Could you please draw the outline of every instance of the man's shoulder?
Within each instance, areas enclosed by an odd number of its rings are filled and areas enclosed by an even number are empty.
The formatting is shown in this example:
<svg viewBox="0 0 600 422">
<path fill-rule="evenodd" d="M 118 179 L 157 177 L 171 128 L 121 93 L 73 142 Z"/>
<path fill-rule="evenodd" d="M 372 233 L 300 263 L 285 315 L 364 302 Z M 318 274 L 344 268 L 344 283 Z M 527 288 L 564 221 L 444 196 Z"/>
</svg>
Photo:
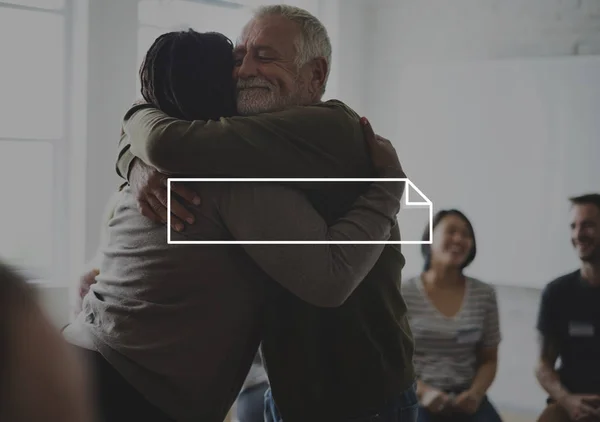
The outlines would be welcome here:
<svg viewBox="0 0 600 422">
<path fill-rule="evenodd" d="M 359 115 L 349 106 L 345 103 L 340 100 L 334 99 L 326 100 L 315 105 L 325 107 L 341 111 L 353 118 L 360 119 Z"/>
<path fill-rule="evenodd" d="M 316 111 L 320 117 L 330 120 L 333 117 L 345 123 L 360 127 L 360 117 L 352 108 L 342 101 L 334 99 L 320 102 L 307 106 L 309 111 L 307 115 L 315 115 Z"/>
<path fill-rule="evenodd" d="M 547 297 L 550 296 L 559 296 L 570 290 L 574 287 L 576 287 L 580 278 L 580 274 L 579 270 L 577 270 L 560 276 L 549 282 L 545 287 L 543 291 L 543 295 Z"/>
</svg>

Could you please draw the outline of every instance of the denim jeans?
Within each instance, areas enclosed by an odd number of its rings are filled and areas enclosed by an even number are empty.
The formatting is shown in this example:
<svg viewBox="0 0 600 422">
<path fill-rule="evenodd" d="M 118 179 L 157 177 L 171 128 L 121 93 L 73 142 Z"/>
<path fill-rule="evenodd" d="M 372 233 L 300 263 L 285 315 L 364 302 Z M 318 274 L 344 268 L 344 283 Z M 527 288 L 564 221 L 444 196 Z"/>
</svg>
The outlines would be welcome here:
<svg viewBox="0 0 600 422">
<path fill-rule="evenodd" d="M 273 399 L 271 390 L 269 387 L 264 394 L 264 422 L 282 422 L 281 417 Z"/>
<path fill-rule="evenodd" d="M 481 402 L 480 406 L 474 414 L 470 415 L 457 413 L 448 415 L 437 415 L 430 412 L 423 408 L 419 408 L 418 422 L 501 422 L 502 420 L 492 404 L 486 396 Z"/>
<path fill-rule="evenodd" d="M 416 386 L 414 386 L 401 393 L 399 397 L 382 407 L 379 412 L 368 416 L 349 419 L 345 422 L 417 422 L 418 402 L 416 395 Z M 274 402 L 270 389 L 265 392 L 265 422 L 283 422 Z"/>
<path fill-rule="evenodd" d="M 237 418 L 239 422 L 264 422 L 264 395 L 269 386 L 268 382 L 264 382 L 253 386 L 242 391 L 237 398 Z"/>
</svg>

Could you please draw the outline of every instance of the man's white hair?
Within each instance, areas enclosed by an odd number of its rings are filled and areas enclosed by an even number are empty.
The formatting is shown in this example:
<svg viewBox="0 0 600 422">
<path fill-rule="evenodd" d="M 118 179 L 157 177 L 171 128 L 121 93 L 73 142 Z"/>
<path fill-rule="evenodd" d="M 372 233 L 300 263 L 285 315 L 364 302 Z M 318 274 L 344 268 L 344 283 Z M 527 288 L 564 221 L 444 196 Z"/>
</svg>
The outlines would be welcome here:
<svg viewBox="0 0 600 422">
<path fill-rule="evenodd" d="M 327 66 L 327 73 L 324 80 L 322 91 L 324 93 L 329 75 L 332 55 L 332 46 L 326 29 L 319 19 L 306 10 L 293 6 L 279 4 L 281 5 L 270 5 L 258 7 L 254 12 L 253 18 L 255 19 L 267 16 L 276 15 L 284 17 L 296 23 L 300 26 L 301 33 L 296 42 L 296 64 L 299 68 L 316 58 L 322 57 L 326 60 Z"/>
</svg>

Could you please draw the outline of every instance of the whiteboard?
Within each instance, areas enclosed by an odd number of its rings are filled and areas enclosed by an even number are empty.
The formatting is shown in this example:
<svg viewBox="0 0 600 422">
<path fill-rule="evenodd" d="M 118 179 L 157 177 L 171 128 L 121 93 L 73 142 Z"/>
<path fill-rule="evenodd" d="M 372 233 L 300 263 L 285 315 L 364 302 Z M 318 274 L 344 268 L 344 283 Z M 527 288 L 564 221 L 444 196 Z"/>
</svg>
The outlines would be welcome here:
<svg viewBox="0 0 600 422">
<path fill-rule="evenodd" d="M 578 267 L 578 261 L 570 243 L 569 223 L 570 196 L 600 191 L 600 60 L 597 56 L 425 64 L 406 66 L 398 76 L 398 96 L 397 127 L 393 139 L 408 176 L 433 202 L 434 210 L 455 207 L 465 212 L 474 224 L 478 246 L 478 256 L 468 270 L 470 274 L 497 284 L 540 288 L 552 279 Z M 408 262 L 404 274 L 408 276 L 419 273 L 422 262 L 418 246 L 403 246 Z"/>
</svg>

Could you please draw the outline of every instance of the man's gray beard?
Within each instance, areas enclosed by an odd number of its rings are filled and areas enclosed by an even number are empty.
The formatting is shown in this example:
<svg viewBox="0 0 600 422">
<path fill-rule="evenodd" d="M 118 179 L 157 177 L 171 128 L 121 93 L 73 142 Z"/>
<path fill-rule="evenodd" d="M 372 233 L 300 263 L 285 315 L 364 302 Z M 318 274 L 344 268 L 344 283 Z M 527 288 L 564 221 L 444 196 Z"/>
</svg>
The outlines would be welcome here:
<svg viewBox="0 0 600 422">
<path fill-rule="evenodd" d="M 305 105 L 307 102 L 303 95 L 299 91 L 292 92 L 284 96 L 277 96 L 273 91 L 265 89 L 252 89 L 250 90 L 242 90 L 238 93 L 237 104 L 238 113 L 241 115 L 251 115 L 269 112 L 279 111 L 292 106 Z"/>
<path fill-rule="evenodd" d="M 260 78 L 254 78 L 251 80 L 242 81 L 238 82 L 238 87 L 242 88 L 250 86 L 261 86 L 265 88 L 257 89 L 241 89 L 238 91 L 237 104 L 237 110 L 240 115 L 251 115 L 269 112 L 279 111 L 292 106 L 307 105 L 311 103 L 310 95 L 298 78 L 296 82 L 295 90 L 285 95 L 278 95 L 275 86 L 268 82 Z"/>
</svg>

